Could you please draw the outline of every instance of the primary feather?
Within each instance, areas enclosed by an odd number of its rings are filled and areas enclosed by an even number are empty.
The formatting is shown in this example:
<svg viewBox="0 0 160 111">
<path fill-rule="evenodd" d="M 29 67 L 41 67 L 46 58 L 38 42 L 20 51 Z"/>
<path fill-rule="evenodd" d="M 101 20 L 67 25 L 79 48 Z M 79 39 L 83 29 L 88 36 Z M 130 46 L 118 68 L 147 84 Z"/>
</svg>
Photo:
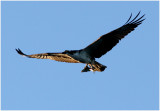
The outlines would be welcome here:
<svg viewBox="0 0 160 111">
<path fill-rule="evenodd" d="M 128 20 L 124 25 L 117 29 L 106 34 L 101 36 L 101 37 L 91 44 L 84 49 L 84 50 L 88 52 L 92 57 L 99 58 L 103 55 L 109 51 L 118 43 L 120 43 L 118 42 L 132 31 L 146 19 L 141 19 L 145 16 L 144 15 L 137 19 L 137 18 L 140 13 L 141 12 L 139 12 L 136 17 L 132 20 L 130 22 L 130 20 L 132 16 L 132 13 Z"/>
</svg>

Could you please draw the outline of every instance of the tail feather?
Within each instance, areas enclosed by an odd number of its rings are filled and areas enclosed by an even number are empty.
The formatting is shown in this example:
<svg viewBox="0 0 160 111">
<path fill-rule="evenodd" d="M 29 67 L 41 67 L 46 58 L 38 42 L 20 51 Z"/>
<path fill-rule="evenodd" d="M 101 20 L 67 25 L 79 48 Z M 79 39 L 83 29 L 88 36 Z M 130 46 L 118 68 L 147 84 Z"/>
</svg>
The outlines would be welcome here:
<svg viewBox="0 0 160 111">
<path fill-rule="evenodd" d="M 97 71 L 101 72 L 105 70 L 106 66 L 99 63 L 95 61 L 95 64 L 93 64 L 94 69 L 92 69 L 93 71 Z M 91 67 L 91 64 L 88 65 Z"/>
</svg>

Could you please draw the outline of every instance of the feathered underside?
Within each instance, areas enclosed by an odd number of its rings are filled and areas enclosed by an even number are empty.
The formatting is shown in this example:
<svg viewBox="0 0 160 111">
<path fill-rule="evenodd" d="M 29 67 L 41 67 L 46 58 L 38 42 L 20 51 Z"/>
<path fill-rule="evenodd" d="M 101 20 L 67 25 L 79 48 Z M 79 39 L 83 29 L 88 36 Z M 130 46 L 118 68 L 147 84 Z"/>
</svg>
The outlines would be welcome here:
<svg viewBox="0 0 160 111">
<path fill-rule="evenodd" d="M 76 60 L 68 55 L 67 54 L 59 53 L 43 53 L 37 54 L 27 55 L 23 53 L 20 49 L 16 49 L 16 50 L 18 53 L 19 54 L 23 56 L 29 57 L 30 58 L 45 59 L 49 59 L 61 62 L 76 63 L 80 63 L 80 61 Z"/>
<path fill-rule="evenodd" d="M 134 19 L 130 20 L 132 16 L 132 13 L 131 15 L 126 23 L 121 27 L 113 31 L 111 31 L 111 32 L 101 36 L 101 37 L 91 44 L 85 48 L 83 49 L 86 51 L 90 54 L 90 56 L 97 58 L 99 58 L 106 53 L 112 49 L 118 42 L 132 31 L 146 19 L 143 19 L 144 15 L 139 18 L 137 18 L 139 15 L 140 13 L 140 11 Z"/>
</svg>

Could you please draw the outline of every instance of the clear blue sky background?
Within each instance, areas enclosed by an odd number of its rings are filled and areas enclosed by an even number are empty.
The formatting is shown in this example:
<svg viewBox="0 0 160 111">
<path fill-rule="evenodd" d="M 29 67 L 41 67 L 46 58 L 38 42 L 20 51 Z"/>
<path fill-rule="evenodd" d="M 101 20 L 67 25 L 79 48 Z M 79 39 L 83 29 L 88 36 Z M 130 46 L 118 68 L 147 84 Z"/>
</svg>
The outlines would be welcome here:
<svg viewBox="0 0 160 111">
<path fill-rule="evenodd" d="M 27 110 L 33 109 L 34 110 L 73 110 L 71 109 L 78 110 L 99 110 L 97 109 L 106 110 L 126 110 L 124 109 L 137 110 L 158 109 L 159 90 L 158 59 L 158 27 L 159 23 L 158 19 L 158 2 L 111 2 L 105 1 L 107 2 L 2 2 L 2 109 L 9 110 L 13 109 L 16 110 L 20 109 Z M 30 54 L 50 52 L 60 52 L 65 50 L 80 49 L 85 47 L 94 41 L 100 36 L 121 26 L 127 21 L 132 11 L 134 17 L 141 9 L 141 15 L 146 14 L 146 20 L 115 47 L 108 53 L 101 58 L 96 60 L 109 67 L 103 72 L 98 72 L 94 73 L 90 72 L 86 73 L 81 73 L 81 70 L 84 68 L 85 64 L 75 64 L 63 63 L 50 60 L 31 59 L 20 56 L 16 53 L 15 48 L 20 48 L 25 53 Z"/>
</svg>

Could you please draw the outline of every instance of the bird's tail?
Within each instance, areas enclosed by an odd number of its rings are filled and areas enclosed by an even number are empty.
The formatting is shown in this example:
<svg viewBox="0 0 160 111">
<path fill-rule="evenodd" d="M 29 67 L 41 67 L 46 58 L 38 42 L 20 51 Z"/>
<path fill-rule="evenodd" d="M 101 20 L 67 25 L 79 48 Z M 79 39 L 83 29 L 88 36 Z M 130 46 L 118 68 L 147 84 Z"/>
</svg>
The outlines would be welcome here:
<svg viewBox="0 0 160 111">
<path fill-rule="evenodd" d="M 96 71 L 97 71 L 101 72 L 105 70 L 106 66 L 99 63 L 95 61 L 95 65 L 94 63 L 92 66 L 95 68 L 91 70 Z M 90 66 L 91 67 L 91 64 L 89 64 Z"/>
<path fill-rule="evenodd" d="M 105 68 L 108 68 L 106 66 L 99 63 L 95 61 L 94 65 L 93 63 L 92 66 L 90 65 L 92 64 L 88 64 L 90 67 L 88 67 L 88 66 L 84 68 L 81 72 L 86 72 L 91 71 L 95 72 L 96 71 L 101 72 L 105 70 Z M 90 68 L 92 67 L 93 65 L 93 68 Z"/>
</svg>

